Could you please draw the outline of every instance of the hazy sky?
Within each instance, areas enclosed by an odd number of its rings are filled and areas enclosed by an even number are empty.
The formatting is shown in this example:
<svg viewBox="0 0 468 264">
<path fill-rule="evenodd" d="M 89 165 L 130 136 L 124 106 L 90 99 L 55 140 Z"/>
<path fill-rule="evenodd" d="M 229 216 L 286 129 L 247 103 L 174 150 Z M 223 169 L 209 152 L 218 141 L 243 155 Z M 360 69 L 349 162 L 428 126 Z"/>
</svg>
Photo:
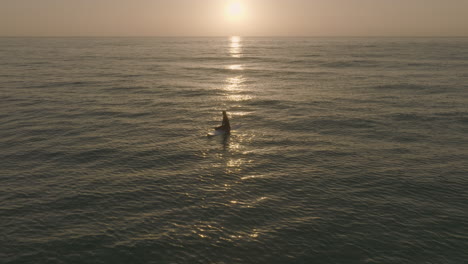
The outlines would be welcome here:
<svg viewBox="0 0 468 264">
<path fill-rule="evenodd" d="M 468 36 L 468 0 L 54 0 L 0 0 L 0 36 L 226 36 L 233 35 L 256 36 Z"/>
</svg>

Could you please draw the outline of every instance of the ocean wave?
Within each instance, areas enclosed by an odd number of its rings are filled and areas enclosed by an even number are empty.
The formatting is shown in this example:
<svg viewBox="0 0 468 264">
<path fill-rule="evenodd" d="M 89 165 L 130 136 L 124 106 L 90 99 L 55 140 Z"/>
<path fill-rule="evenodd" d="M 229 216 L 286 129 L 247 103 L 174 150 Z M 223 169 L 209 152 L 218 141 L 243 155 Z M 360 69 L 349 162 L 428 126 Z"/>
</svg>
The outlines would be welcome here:
<svg viewBox="0 0 468 264">
<path fill-rule="evenodd" d="M 464 263 L 465 237 L 460 230 L 466 220 L 467 180 L 466 174 L 468 118 L 464 64 L 452 57 L 467 46 L 464 39 L 332 38 L 243 38 L 239 58 L 231 57 L 228 38 L 129 38 L 29 39 L 0 40 L 2 59 L 0 133 L 0 182 L 2 262 L 11 263 L 119 263 L 310 263 L 378 262 L 383 263 L 447 262 Z M 227 136 L 207 137 L 207 133 L 222 122 L 221 110 L 227 110 L 233 130 Z M 48 65 L 31 65 L 42 60 Z"/>
<path fill-rule="evenodd" d="M 375 67 L 379 64 L 375 61 L 365 60 L 354 60 L 350 61 L 337 61 L 325 62 L 321 64 L 322 67 L 333 68 L 341 68 L 370 67 Z"/>
</svg>

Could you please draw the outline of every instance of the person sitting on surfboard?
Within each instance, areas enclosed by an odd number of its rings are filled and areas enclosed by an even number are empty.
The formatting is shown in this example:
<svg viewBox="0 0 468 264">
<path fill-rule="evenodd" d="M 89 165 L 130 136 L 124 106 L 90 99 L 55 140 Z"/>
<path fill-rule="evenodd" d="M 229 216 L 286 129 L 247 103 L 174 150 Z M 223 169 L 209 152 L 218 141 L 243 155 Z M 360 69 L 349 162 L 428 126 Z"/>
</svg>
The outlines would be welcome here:
<svg viewBox="0 0 468 264">
<path fill-rule="evenodd" d="M 215 128 L 216 131 L 222 131 L 227 134 L 228 133 L 230 133 L 231 128 L 230 124 L 226 111 L 222 111 L 223 115 L 223 119 L 222 124 L 221 126 Z"/>
</svg>

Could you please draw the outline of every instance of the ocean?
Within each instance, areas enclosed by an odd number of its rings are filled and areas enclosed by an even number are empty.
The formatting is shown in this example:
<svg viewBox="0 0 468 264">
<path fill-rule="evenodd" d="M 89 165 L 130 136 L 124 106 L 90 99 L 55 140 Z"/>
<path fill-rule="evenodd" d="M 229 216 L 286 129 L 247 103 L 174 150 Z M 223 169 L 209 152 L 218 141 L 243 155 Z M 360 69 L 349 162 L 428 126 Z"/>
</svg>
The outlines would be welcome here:
<svg viewBox="0 0 468 264">
<path fill-rule="evenodd" d="M 0 263 L 358 263 L 468 263 L 468 38 L 303 38 L 207 37 L 203 38 L 0 38 Z M 230 135 L 207 137 L 208 133 L 221 124 L 223 110 L 227 111 L 232 126 L 237 127 Z"/>
</svg>

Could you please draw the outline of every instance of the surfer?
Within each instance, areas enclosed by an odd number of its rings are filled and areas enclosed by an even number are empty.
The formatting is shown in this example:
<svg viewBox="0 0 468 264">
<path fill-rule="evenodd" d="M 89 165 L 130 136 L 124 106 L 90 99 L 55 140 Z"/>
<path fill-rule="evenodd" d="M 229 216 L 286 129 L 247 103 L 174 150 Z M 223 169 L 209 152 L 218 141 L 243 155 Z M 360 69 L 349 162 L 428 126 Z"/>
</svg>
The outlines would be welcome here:
<svg viewBox="0 0 468 264">
<path fill-rule="evenodd" d="M 229 134 L 231 129 L 230 123 L 227 115 L 226 111 L 222 111 L 223 115 L 223 119 L 222 124 L 221 126 L 215 128 L 216 131 L 221 131 L 225 133 L 225 134 Z"/>
</svg>

